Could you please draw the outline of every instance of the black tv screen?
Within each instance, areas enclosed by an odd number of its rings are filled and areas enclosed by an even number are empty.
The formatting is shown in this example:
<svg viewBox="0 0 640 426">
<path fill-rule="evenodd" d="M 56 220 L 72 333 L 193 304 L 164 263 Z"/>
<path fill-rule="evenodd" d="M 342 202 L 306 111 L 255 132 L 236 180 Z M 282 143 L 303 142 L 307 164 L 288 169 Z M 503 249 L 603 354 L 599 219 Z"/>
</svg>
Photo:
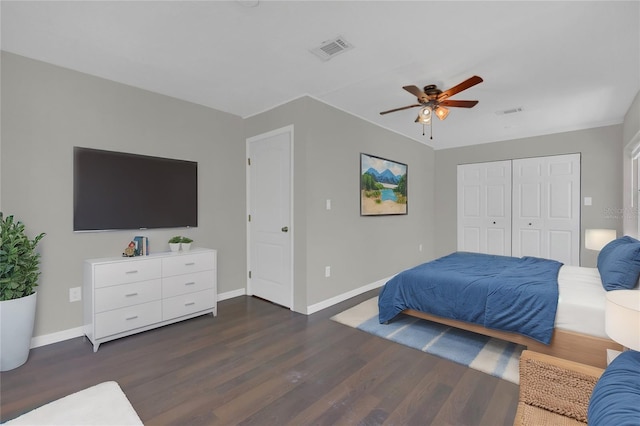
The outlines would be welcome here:
<svg viewBox="0 0 640 426">
<path fill-rule="evenodd" d="M 198 197 L 197 192 L 197 162 L 78 147 L 74 147 L 74 231 L 90 231 L 190 227 L 197 226 Z"/>
</svg>

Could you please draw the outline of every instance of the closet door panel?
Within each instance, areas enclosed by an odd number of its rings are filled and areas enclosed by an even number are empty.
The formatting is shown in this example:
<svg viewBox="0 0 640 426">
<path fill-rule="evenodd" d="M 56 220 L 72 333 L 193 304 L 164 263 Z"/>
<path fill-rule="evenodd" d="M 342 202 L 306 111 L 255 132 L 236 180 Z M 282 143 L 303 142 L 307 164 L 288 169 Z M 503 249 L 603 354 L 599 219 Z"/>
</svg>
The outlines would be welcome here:
<svg viewBox="0 0 640 426">
<path fill-rule="evenodd" d="M 507 211 L 506 201 L 507 197 L 505 193 L 506 187 L 505 189 L 505 185 L 490 185 L 486 187 L 487 209 L 487 216 L 495 218 L 505 218 L 507 215 L 506 209 Z"/>
<path fill-rule="evenodd" d="M 514 254 L 514 256 L 526 256 L 543 257 L 543 238 L 541 229 L 527 228 L 522 228 L 513 234 L 518 237 L 518 246 L 513 246 L 513 251 L 519 253 L 518 255 Z"/>
<path fill-rule="evenodd" d="M 506 239 L 505 230 L 501 228 L 490 228 L 490 226 L 487 230 L 486 246 L 486 252 L 492 254 L 507 253 L 505 252 L 510 251 L 510 247 L 506 247 L 505 243 Z"/>
<path fill-rule="evenodd" d="M 516 198 L 519 208 L 520 218 L 525 220 L 534 219 L 540 219 L 542 216 L 542 189 L 540 183 L 522 183 L 517 186 L 518 198 Z"/>
<path fill-rule="evenodd" d="M 459 246 L 458 250 L 463 251 L 476 252 L 480 252 L 480 239 L 481 231 L 479 227 L 473 227 L 467 226 L 462 229 L 462 241 L 463 241 L 461 249 Z"/>
<path fill-rule="evenodd" d="M 464 217 L 472 219 L 472 218 L 479 219 L 481 216 L 481 187 L 478 185 L 466 185 L 463 190 L 464 192 L 462 202 L 463 213 Z"/>
<path fill-rule="evenodd" d="M 571 220 L 573 211 L 572 206 L 572 195 L 573 187 L 572 182 L 562 182 L 558 183 L 550 183 L 549 186 L 549 219 Z"/>
<path fill-rule="evenodd" d="M 573 240 L 573 233 L 565 230 L 549 230 L 549 244 L 548 246 L 549 258 L 554 259 L 570 259 L 572 255 L 572 250 L 574 246 Z"/>
<path fill-rule="evenodd" d="M 513 160 L 513 256 L 534 256 L 554 259 L 569 265 L 579 265 L 580 239 L 580 154 L 564 155 Z"/>
<path fill-rule="evenodd" d="M 458 228 L 457 232 L 458 250 L 465 251 L 504 255 L 511 255 L 511 161 L 500 161 L 496 162 L 458 165 L 458 190 L 457 194 L 458 208 Z"/>
</svg>

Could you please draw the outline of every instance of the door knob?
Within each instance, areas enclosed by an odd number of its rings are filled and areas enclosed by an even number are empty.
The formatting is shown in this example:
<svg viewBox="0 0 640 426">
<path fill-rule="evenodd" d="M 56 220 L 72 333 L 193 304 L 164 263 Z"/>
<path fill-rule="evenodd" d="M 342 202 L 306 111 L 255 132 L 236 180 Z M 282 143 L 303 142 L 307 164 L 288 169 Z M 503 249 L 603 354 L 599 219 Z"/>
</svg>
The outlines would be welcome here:
<svg viewBox="0 0 640 426">
<path fill-rule="evenodd" d="M 288 232 L 288 228 L 289 227 L 285 226 L 281 228 L 281 231 L 284 232 Z"/>
</svg>

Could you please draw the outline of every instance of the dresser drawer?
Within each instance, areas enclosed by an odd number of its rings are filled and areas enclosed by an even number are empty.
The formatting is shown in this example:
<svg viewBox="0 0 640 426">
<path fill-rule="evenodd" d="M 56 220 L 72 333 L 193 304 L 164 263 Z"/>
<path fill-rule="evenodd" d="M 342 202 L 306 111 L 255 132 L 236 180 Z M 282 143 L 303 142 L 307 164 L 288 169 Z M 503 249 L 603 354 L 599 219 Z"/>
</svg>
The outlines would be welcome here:
<svg viewBox="0 0 640 426">
<path fill-rule="evenodd" d="M 184 255 L 179 255 L 163 258 L 162 271 L 163 276 L 168 276 L 185 274 L 215 269 L 215 256 L 214 252 L 205 252 L 203 253 L 196 253 Z"/>
<path fill-rule="evenodd" d="M 150 325 L 162 321 L 162 301 L 155 301 L 147 303 L 99 313 L 95 315 L 95 338 L 101 338 L 123 332 Z"/>
<path fill-rule="evenodd" d="M 215 271 L 211 270 L 189 274 L 172 276 L 162 279 L 162 297 L 164 298 L 176 296 L 200 291 L 214 288 L 215 278 Z"/>
<path fill-rule="evenodd" d="M 94 280 L 96 288 L 127 283 L 156 279 L 161 277 L 162 267 L 161 259 L 146 259 L 144 260 L 136 260 L 96 265 L 94 269 Z"/>
<path fill-rule="evenodd" d="M 160 278 L 155 280 L 146 281 L 99 288 L 95 292 L 95 312 L 97 313 L 129 306 L 146 303 L 151 301 L 160 300 L 162 296 L 161 288 L 162 286 Z"/>
<path fill-rule="evenodd" d="M 204 310 L 213 308 L 215 304 L 215 290 L 212 289 L 204 291 L 163 299 L 162 304 L 162 314 L 163 320 L 168 320 Z"/>
</svg>

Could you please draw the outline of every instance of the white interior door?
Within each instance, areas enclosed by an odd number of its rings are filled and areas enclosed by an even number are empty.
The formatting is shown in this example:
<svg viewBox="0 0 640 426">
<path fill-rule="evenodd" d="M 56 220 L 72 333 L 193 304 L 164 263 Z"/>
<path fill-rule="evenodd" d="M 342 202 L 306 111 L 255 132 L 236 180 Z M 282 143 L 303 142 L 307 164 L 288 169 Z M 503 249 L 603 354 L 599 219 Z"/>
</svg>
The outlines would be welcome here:
<svg viewBox="0 0 640 426">
<path fill-rule="evenodd" d="M 457 169 L 457 200 L 458 228 L 457 235 L 459 251 L 464 251 L 503 255 L 511 255 L 511 160 L 460 165 Z"/>
<path fill-rule="evenodd" d="M 513 160 L 513 256 L 534 256 L 557 260 L 569 265 L 579 265 L 580 239 L 580 154 L 564 155 Z"/>
<path fill-rule="evenodd" d="M 247 293 L 292 309 L 293 293 L 292 249 L 293 233 L 291 217 L 292 195 L 292 156 L 293 126 L 285 128 L 251 138 L 247 140 L 248 159 L 247 170 L 248 194 L 247 198 L 248 214 L 248 263 L 249 275 Z"/>
</svg>

